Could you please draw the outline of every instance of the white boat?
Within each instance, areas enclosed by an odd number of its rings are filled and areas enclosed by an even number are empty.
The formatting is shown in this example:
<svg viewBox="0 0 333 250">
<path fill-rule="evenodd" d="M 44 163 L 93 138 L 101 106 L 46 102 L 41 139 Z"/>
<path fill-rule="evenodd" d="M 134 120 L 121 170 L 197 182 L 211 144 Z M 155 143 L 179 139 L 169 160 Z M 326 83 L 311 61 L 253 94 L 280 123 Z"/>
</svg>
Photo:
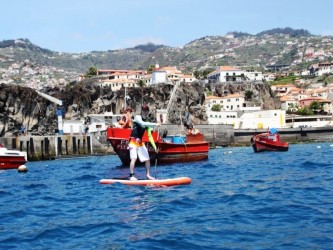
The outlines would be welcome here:
<svg viewBox="0 0 333 250">
<path fill-rule="evenodd" d="M 28 153 L 17 150 L 10 150 L 6 148 L 2 145 L 0 143 L 0 169 L 17 169 L 22 165 L 24 165 L 27 161 L 27 154 Z"/>
</svg>

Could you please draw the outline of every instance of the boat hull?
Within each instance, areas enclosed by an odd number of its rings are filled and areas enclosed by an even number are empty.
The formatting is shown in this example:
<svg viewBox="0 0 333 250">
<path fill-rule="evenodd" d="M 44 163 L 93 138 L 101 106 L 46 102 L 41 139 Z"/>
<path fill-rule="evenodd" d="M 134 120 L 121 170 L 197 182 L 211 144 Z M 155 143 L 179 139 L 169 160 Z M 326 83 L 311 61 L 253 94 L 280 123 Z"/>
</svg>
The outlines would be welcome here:
<svg viewBox="0 0 333 250">
<path fill-rule="evenodd" d="M 251 144 L 255 153 L 269 151 L 277 151 L 281 152 L 288 151 L 289 147 L 289 145 L 287 142 L 283 142 L 279 140 L 279 138 L 278 136 L 278 140 L 273 140 L 269 139 L 269 137 L 267 133 L 262 133 L 264 134 L 254 135 L 251 139 Z"/>
<path fill-rule="evenodd" d="M 27 156 L 26 152 L 22 152 L 17 150 L 9 150 L 1 145 L 0 148 L 0 169 L 17 169 L 22 165 L 24 165 L 27 161 Z"/>
<path fill-rule="evenodd" d="M 150 156 L 151 162 L 155 162 L 156 160 L 160 163 L 164 163 L 191 162 L 204 160 L 208 159 L 209 143 L 199 138 L 200 135 L 196 137 L 187 138 L 186 142 L 180 143 L 174 143 L 162 141 L 164 140 L 154 131 L 153 136 L 156 145 L 158 149 L 158 153 L 156 153 L 154 149 L 150 143 L 145 133 L 143 140 L 148 150 Z M 121 161 L 124 165 L 128 165 L 130 162 L 130 156 L 128 148 L 130 129 L 122 129 L 112 128 L 107 131 L 108 140 L 111 144 L 115 152 L 119 157 Z"/>
</svg>

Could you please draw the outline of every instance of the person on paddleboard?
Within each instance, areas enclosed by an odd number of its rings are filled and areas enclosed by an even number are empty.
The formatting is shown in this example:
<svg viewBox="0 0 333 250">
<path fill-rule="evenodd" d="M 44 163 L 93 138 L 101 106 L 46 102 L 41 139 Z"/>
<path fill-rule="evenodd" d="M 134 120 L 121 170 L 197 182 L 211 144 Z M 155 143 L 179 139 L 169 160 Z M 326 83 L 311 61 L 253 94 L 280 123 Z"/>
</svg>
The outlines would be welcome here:
<svg viewBox="0 0 333 250">
<path fill-rule="evenodd" d="M 146 175 L 147 179 L 156 179 L 150 175 L 150 158 L 146 147 L 142 140 L 143 135 L 146 130 L 150 132 L 150 129 L 156 126 L 160 126 L 160 123 L 156 123 L 148 122 L 146 120 L 148 116 L 149 112 L 149 108 L 147 105 L 143 105 L 141 111 L 141 115 L 136 115 L 134 118 L 132 130 L 130 137 L 129 144 L 130 156 L 131 160 L 130 165 L 130 180 L 138 180 L 134 175 L 134 170 L 137 159 L 139 156 L 140 161 L 145 163 L 146 171 Z"/>
</svg>

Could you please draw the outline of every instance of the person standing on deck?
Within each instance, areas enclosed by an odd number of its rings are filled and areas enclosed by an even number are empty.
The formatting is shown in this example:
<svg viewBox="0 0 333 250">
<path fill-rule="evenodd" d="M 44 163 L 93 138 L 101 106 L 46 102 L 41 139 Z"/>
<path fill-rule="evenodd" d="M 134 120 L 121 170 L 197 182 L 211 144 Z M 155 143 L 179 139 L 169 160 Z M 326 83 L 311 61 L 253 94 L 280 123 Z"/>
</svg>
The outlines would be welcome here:
<svg viewBox="0 0 333 250">
<path fill-rule="evenodd" d="M 154 179 L 150 174 L 150 158 L 146 147 L 142 140 L 144 133 L 148 129 L 156 126 L 160 126 L 160 123 L 152 123 L 146 121 L 149 112 L 149 108 L 147 105 L 143 105 L 141 111 L 141 115 L 136 115 L 134 118 L 132 131 L 130 135 L 129 147 L 131 160 L 130 165 L 130 180 L 138 180 L 134 175 L 134 170 L 137 159 L 139 156 L 140 161 L 145 163 L 146 171 L 146 175 L 147 179 Z"/>
<path fill-rule="evenodd" d="M 131 108 L 127 108 L 125 111 L 125 112 L 123 116 L 119 121 L 118 123 L 120 128 L 131 128 L 131 114 L 132 110 Z"/>
</svg>

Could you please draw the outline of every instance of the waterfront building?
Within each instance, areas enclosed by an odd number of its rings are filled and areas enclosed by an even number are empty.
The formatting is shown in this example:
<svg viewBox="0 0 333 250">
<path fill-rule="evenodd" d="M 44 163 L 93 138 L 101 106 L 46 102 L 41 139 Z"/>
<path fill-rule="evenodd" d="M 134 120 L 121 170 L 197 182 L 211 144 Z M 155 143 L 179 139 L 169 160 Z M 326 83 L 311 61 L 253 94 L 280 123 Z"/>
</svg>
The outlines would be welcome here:
<svg viewBox="0 0 333 250">
<path fill-rule="evenodd" d="M 286 114 L 285 110 L 256 110 L 258 111 L 247 112 L 243 112 L 229 111 L 219 112 L 209 111 L 207 112 L 208 118 L 208 124 L 227 124 L 232 125 L 234 129 L 264 129 L 272 127 L 277 128 L 281 128 L 285 126 L 285 118 Z"/>
</svg>

